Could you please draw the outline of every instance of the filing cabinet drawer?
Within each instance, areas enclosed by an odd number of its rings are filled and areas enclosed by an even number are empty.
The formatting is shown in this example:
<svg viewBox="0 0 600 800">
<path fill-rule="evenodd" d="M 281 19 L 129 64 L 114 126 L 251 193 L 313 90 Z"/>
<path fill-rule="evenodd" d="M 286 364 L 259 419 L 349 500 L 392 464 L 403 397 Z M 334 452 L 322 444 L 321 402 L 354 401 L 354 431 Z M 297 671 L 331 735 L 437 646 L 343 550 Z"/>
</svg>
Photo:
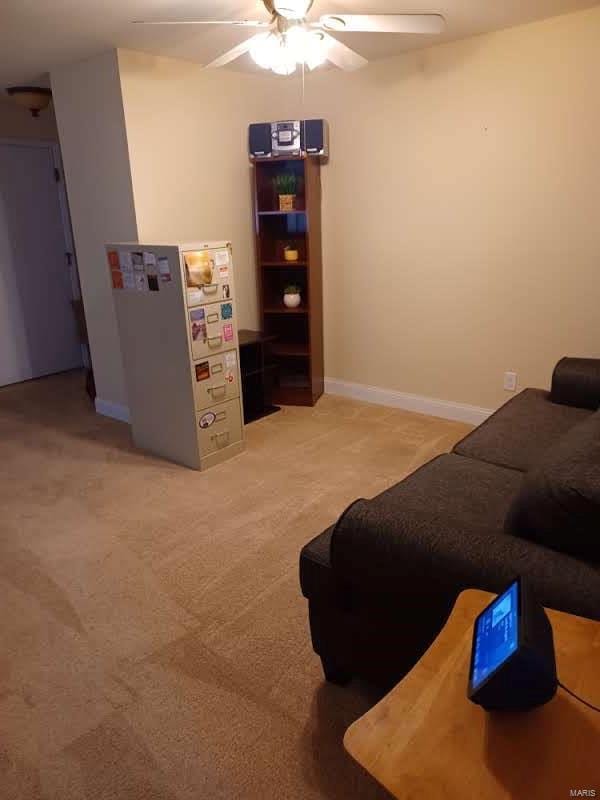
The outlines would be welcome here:
<svg viewBox="0 0 600 800">
<path fill-rule="evenodd" d="M 195 409 L 199 410 L 238 397 L 240 393 L 239 374 L 236 350 L 230 350 L 193 364 L 193 371 L 192 378 L 194 387 Z"/>
<path fill-rule="evenodd" d="M 194 251 L 187 251 L 182 254 L 183 264 L 187 290 L 186 294 L 188 306 L 233 299 L 233 292 L 231 254 L 230 248 L 205 249 Z"/>
<path fill-rule="evenodd" d="M 192 358 L 195 361 L 203 359 L 208 356 L 228 350 L 237 348 L 237 323 L 234 302 L 226 301 L 188 309 Z"/>
<path fill-rule="evenodd" d="M 239 398 L 223 403 L 214 405 L 207 409 L 197 412 L 198 438 L 201 454 L 201 458 L 242 440 L 242 429 L 241 408 Z"/>
</svg>

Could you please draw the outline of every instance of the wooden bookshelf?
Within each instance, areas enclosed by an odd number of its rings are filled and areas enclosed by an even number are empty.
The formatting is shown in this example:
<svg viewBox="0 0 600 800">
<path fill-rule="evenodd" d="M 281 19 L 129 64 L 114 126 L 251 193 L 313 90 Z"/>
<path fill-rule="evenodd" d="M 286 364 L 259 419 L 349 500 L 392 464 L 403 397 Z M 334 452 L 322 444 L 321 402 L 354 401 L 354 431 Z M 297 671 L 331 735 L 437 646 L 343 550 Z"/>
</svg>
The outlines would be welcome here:
<svg viewBox="0 0 600 800">
<path fill-rule="evenodd" d="M 271 351 L 278 367 L 272 402 L 279 404 L 313 405 L 323 392 L 323 331 L 320 164 L 318 159 L 298 157 L 257 160 L 253 162 L 253 180 L 257 270 L 261 324 L 264 334 L 278 337 Z M 299 180 L 294 211 L 280 211 L 273 179 L 282 172 L 295 174 Z M 289 283 L 301 286 L 302 303 L 298 308 L 290 309 L 283 304 L 283 290 Z M 299 261 L 285 261 L 284 250 L 286 244 L 298 249 Z"/>
</svg>

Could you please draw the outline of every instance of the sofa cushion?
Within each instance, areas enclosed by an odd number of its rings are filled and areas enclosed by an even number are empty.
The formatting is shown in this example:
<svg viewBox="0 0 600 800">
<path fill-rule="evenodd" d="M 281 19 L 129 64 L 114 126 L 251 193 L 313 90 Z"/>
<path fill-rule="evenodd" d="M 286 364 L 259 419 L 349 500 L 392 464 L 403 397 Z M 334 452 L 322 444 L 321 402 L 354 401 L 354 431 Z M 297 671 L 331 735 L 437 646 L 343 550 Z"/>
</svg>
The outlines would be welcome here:
<svg viewBox="0 0 600 800">
<path fill-rule="evenodd" d="M 600 405 L 600 359 L 582 358 L 573 358 L 565 357 L 558 362 L 553 372 L 551 390 L 551 398 L 552 402 L 596 410 Z"/>
<path fill-rule="evenodd" d="M 338 580 L 357 599 L 395 607 L 400 617 L 402 609 L 417 614 L 421 603 L 427 604 L 429 595 L 438 596 L 472 587 L 498 593 L 518 574 L 527 579 L 539 601 L 545 606 L 600 621 L 600 567 L 518 537 L 479 526 L 468 526 L 426 508 L 405 512 L 399 507 L 395 516 L 382 516 L 371 500 L 356 502 L 335 528 L 332 538 L 332 566 Z"/>
<path fill-rule="evenodd" d="M 442 454 L 415 471 L 402 481 L 379 494 L 370 501 L 372 509 L 383 517 L 395 517 L 406 512 L 426 510 L 466 524 L 483 524 L 502 533 L 505 516 L 512 500 L 520 485 L 521 473 L 481 461 L 469 459 L 453 454 Z"/>
<path fill-rule="evenodd" d="M 594 562 L 600 562 L 600 412 L 596 412 L 566 433 L 540 460 L 539 464 L 524 476 L 521 487 L 514 499 L 507 515 L 505 528 L 508 532 L 566 553 Z"/>
<path fill-rule="evenodd" d="M 535 464 L 546 450 L 574 425 L 591 415 L 590 410 L 552 403 L 548 392 L 537 389 L 525 389 L 496 411 L 492 416 L 455 446 L 453 452 L 466 457 L 483 461 L 518 470 L 525 471 Z"/>
<path fill-rule="evenodd" d="M 395 518 L 425 508 L 448 519 L 454 519 L 458 525 L 486 525 L 503 535 L 503 526 L 507 511 L 521 481 L 521 473 L 450 454 L 443 454 L 423 466 L 403 480 L 378 495 L 369 501 L 376 513 L 384 517 Z M 335 590 L 331 573 L 331 543 L 333 526 L 307 543 L 302 550 L 300 560 L 300 581 L 303 593 L 307 597 L 330 594 Z"/>
</svg>

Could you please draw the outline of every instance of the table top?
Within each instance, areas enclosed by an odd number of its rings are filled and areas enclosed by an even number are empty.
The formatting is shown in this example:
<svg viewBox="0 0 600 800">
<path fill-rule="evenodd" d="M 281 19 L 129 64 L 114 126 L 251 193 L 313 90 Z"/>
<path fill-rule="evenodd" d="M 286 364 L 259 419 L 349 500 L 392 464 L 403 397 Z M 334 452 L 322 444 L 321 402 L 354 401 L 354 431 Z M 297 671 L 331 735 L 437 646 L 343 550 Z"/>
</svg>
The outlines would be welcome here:
<svg viewBox="0 0 600 800">
<path fill-rule="evenodd" d="M 396 798 L 415 800 L 465 800 L 478 797 L 486 800 L 557 799 L 581 796 L 600 796 L 600 713 L 592 711 L 559 688 L 555 699 L 531 712 L 486 712 L 466 698 L 473 620 L 496 595 L 474 590 L 462 592 L 444 629 L 413 669 L 393 690 L 348 729 L 343 742 L 348 752 Z M 600 623 L 563 613 L 548 611 L 554 634 L 558 677 L 566 686 L 595 705 L 600 705 Z M 595 794 L 571 795 L 570 791 L 595 789 Z"/>
</svg>

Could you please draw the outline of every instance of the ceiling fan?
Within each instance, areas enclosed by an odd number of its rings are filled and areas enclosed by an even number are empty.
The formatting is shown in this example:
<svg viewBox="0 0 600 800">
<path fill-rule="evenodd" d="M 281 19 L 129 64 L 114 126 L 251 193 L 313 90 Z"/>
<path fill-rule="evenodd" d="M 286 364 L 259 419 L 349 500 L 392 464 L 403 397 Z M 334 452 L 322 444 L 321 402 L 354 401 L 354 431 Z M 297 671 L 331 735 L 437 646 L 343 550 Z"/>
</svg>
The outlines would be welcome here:
<svg viewBox="0 0 600 800">
<path fill-rule="evenodd" d="M 135 21 L 139 24 L 162 25 L 228 25 L 262 30 L 207 64 L 208 68 L 220 67 L 248 53 L 259 66 L 279 74 L 288 75 L 294 72 L 298 63 L 312 69 L 327 60 L 343 70 L 354 70 L 368 64 L 366 59 L 334 37 L 330 33 L 355 32 L 383 33 L 440 34 L 445 28 L 445 18 L 438 13 L 350 14 L 326 14 L 314 23 L 306 19 L 314 0 L 261 0 L 270 16 L 269 21 L 243 20 L 171 20 Z"/>
</svg>

